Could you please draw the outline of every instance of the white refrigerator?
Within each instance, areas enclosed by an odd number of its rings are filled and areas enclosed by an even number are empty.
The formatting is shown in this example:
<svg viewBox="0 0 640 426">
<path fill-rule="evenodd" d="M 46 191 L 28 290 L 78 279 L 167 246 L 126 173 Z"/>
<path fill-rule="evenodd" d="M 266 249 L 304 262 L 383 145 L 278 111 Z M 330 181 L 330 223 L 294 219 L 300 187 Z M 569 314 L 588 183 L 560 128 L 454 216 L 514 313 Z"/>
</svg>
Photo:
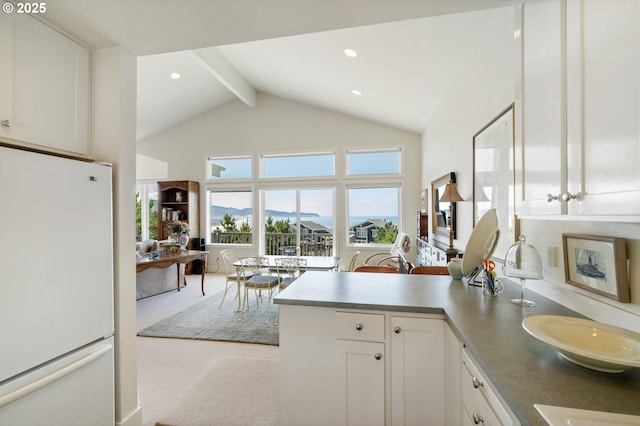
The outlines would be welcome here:
<svg viewBox="0 0 640 426">
<path fill-rule="evenodd" d="M 109 165 L 74 160 L 0 146 L 0 425 L 38 426 L 42 425 L 87 426 L 114 425 L 114 365 L 113 336 L 114 330 L 112 196 L 112 171 Z"/>
</svg>

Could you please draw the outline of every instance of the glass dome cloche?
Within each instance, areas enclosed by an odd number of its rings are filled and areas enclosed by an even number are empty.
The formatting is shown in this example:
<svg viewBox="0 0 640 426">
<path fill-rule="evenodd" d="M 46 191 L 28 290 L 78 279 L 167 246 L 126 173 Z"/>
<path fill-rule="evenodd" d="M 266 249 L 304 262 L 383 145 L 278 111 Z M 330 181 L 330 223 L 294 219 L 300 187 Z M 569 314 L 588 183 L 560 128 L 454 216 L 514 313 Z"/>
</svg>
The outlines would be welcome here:
<svg viewBox="0 0 640 426">
<path fill-rule="evenodd" d="M 525 236 L 521 235 L 518 241 L 511 245 L 507 251 L 503 266 L 503 274 L 508 277 L 519 278 L 521 282 L 521 295 L 520 299 L 511 299 L 511 302 L 523 306 L 535 306 L 535 302 L 524 299 L 525 284 L 527 279 L 543 279 L 543 268 L 541 258 L 534 246 L 526 242 Z"/>
</svg>

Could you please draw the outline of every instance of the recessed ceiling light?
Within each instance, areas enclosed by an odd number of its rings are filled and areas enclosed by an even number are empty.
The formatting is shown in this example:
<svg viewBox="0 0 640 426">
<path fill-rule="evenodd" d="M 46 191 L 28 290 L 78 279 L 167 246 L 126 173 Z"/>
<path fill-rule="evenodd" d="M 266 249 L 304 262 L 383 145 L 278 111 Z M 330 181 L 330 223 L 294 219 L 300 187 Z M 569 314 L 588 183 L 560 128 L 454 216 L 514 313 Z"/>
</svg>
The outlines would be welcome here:
<svg viewBox="0 0 640 426">
<path fill-rule="evenodd" d="M 177 72 L 174 72 L 170 74 L 170 78 L 174 80 L 177 80 L 181 78 L 181 74 Z"/>
<path fill-rule="evenodd" d="M 353 95 L 360 96 L 362 95 L 362 92 L 356 89 L 354 89 L 351 91 Z"/>
<path fill-rule="evenodd" d="M 354 58 L 358 56 L 357 52 L 355 50 L 351 49 L 345 49 L 344 52 L 345 55 L 351 58 Z"/>
</svg>

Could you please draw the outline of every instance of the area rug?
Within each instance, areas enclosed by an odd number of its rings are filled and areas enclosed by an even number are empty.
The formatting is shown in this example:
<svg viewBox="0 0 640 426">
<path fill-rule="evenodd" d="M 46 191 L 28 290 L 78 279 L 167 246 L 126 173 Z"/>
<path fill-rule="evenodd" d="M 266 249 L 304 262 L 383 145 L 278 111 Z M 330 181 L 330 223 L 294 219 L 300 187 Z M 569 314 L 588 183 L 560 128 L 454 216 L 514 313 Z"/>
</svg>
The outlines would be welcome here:
<svg viewBox="0 0 640 426">
<path fill-rule="evenodd" d="M 279 372 L 279 363 L 275 360 L 229 356 L 216 361 L 203 377 L 195 383 L 188 392 L 178 397 L 175 404 L 167 410 L 167 414 L 156 420 L 156 426 L 222 425 L 227 426 L 277 426 L 279 418 Z"/>
<path fill-rule="evenodd" d="M 270 324 L 265 324 L 266 306 L 266 296 L 261 302 L 257 310 L 255 298 L 250 292 L 251 307 L 243 313 L 243 319 L 239 320 L 240 314 L 236 312 L 237 305 L 232 288 L 229 293 L 222 308 L 218 308 L 223 292 L 214 295 L 150 326 L 138 332 L 138 336 L 153 337 L 224 341 L 273 345 L 279 345 L 279 331 L 278 326 L 273 324 L 276 318 L 277 306 L 272 303 L 270 307 Z"/>
</svg>

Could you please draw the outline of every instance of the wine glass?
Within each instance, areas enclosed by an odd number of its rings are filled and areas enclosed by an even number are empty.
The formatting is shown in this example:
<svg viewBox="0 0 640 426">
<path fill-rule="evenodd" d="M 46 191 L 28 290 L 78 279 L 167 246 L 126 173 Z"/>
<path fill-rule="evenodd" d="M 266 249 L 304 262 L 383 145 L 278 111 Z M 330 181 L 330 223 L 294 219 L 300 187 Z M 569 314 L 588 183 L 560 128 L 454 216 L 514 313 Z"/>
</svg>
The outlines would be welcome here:
<svg viewBox="0 0 640 426">
<path fill-rule="evenodd" d="M 519 299 L 511 299 L 511 303 L 528 307 L 535 306 L 535 302 L 524 299 L 524 292 L 527 279 L 539 279 L 543 278 L 543 270 L 541 258 L 535 247 L 526 242 L 525 236 L 521 235 L 518 241 L 511 245 L 507 251 L 503 267 L 503 274 L 508 277 L 519 278 L 521 283 L 521 295 Z"/>
</svg>

